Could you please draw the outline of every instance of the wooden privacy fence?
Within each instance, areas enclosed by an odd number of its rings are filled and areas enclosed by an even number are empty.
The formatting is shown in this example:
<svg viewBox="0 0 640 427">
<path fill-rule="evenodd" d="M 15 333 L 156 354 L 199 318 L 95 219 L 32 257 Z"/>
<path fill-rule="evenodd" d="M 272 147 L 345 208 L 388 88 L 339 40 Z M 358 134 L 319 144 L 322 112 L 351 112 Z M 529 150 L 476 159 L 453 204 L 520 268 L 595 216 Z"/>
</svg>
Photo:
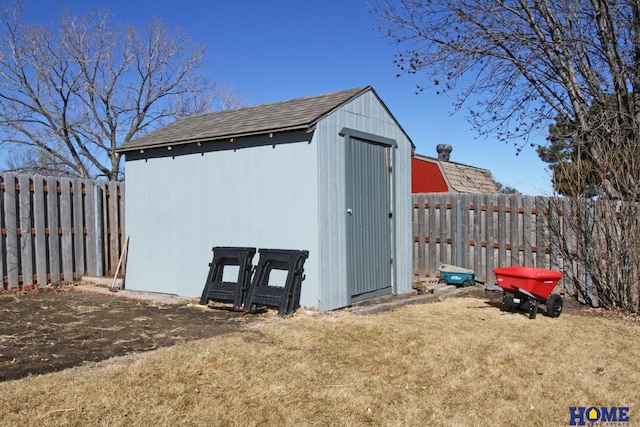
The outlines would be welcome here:
<svg viewBox="0 0 640 427">
<path fill-rule="evenodd" d="M 111 276 L 115 272 L 124 236 L 124 183 L 19 174 L 5 173 L 0 175 L 0 223 L 2 231 L 0 273 L 4 289 L 73 281 L 85 276 Z"/>
<path fill-rule="evenodd" d="M 441 263 L 455 265 L 474 270 L 477 280 L 495 283 L 494 268 L 516 265 L 525 265 L 562 271 L 563 262 L 552 240 L 553 236 L 549 229 L 548 219 L 552 198 L 544 197 L 503 194 L 481 194 L 436 193 L 413 195 L 413 251 L 414 277 L 436 277 Z"/>
</svg>

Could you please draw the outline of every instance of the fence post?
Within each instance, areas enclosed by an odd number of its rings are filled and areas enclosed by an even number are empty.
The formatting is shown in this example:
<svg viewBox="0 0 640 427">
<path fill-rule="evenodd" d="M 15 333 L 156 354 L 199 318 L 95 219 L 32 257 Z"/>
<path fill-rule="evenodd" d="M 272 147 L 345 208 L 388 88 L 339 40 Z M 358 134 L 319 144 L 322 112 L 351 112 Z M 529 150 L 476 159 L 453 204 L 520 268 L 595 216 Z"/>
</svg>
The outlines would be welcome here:
<svg viewBox="0 0 640 427">
<path fill-rule="evenodd" d="M 20 174 L 18 177 L 19 193 L 18 198 L 18 226 L 19 228 L 18 239 L 20 246 L 20 259 L 21 269 L 20 269 L 22 280 L 22 286 L 32 286 L 34 273 L 33 254 L 33 240 L 31 219 L 33 218 L 31 199 L 31 192 L 30 187 L 31 181 L 29 175 Z"/>
<path fill-rule="evenodd" d="M 103 223 L 104 219 L 103 204 L 103 198 L 104 196 L 102 187 L 96 183 L 93 184 L 94 192 L 94 213 L 95 211 L 94 219 L 95 239 L 94 243 L 95 247 L 94 249 L 96 254 L 95 263 L 96 276 L 100 277 L 104 275 L 104 250 L 103 252 L 104 244 L 104 230 Z"/>
<path fill-rule="evenodd" d="M 414 273 L 421 277 L 428 268 L 426 264 L 426 243 L 425 239 L 427 234 L 426 225 L 426 211 L 424 194 L 421 194 L 415 199 L 414 206 L 415 211 L 413 228 L 415 235 L 413 236 L 417 236 L 417 246 L 414 242 L 414 249 L 416 253 L 414 257 Z"/>
<path fill-rule="evenodd" d="M 15 174 L 7 173 L 4 180 L 5 186 L 4 200 L 5 216 L 6 244 L 6 272 L 8 287 L 11 288 L 19 286 L 19 272 L 20 268 L 19 261 L 19 240 L 17 234 L 17 227 L 18 229 L 17 219 L 16 178 Z"/>
<path fill-rule="evenodd" d="M 72 187 L 72 216 L 73 214 L 72 225 L 73 253 L 73 271 L 71 280 L 79 279 L 86 272 L 85 243 L 86 245 L 84 231 L 85 226 L 84 207 L 85 202 L 84 185 L 86 181 L 78 178 L 69 181 Z"/>
<path fill-rule="evenodd" d="M 44 286 L 48 283 L 47 270 L 47 244 L 46 225 L 45 182 L 42 176 L 33 176 L 33 183 L 34 190 L 33 199 L 33 207 L 34 217 L 33 221 L 35 234 L 34 240 L 35 250 L 35 269 L 38 286 Z"/>
<path fill-rule="evenodd" d="M 46 177 L 47 193 L 47 224 L 46 226 L 49 230 L 48 236 L 49 258 L 49 274 L 51 283 L 58 283 L 61 279 L 61 256 L 60 252 L 61 244 L 61 232 L 60 217 L 58 208 L 60 201 L 58 190 L 58 180 L 54 177 Z"/>
</svg>

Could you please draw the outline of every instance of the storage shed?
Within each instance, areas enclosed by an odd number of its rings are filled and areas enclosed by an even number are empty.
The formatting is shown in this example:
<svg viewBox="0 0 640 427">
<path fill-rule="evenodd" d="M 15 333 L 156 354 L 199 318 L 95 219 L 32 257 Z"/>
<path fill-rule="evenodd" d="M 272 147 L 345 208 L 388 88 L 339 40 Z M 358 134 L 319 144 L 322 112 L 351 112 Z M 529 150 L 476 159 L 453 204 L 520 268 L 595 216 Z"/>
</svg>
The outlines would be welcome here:
<svg viewBox="0 0 640 427">
<path fill-rule="evenodd" d="M 309 250 L 300 299 L 300 306 L 326 310 L 337 309 L 371 297 L 411 291 L 411 164 L 412 142 L 373 89 L 368 86 L 326 94 L 184 118 L 123 145 L 119 151 L 126 155 L 126 228 L 130 237 L 125 285 L 129 289 L 160 292 L 196 297 L 200 295 L 206 280 L 214 246 L 229 246 Z"/>
</svg>

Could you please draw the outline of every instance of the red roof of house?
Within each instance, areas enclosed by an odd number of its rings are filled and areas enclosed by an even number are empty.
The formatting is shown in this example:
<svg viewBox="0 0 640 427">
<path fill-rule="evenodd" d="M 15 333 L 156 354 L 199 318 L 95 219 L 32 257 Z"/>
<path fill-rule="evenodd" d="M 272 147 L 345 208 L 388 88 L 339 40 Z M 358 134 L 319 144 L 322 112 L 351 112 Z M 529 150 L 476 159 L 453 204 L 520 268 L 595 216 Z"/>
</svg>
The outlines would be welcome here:
<svg viewBox="0 0 640 427">
<path fill-rule="evenodd" d="M 469 193 L 498 193 L 499 189 L 490 171 L 489 170 L 421 155 L 415 154 L 412 159 L 412 193 L 450 192 Z"/>
</svg>

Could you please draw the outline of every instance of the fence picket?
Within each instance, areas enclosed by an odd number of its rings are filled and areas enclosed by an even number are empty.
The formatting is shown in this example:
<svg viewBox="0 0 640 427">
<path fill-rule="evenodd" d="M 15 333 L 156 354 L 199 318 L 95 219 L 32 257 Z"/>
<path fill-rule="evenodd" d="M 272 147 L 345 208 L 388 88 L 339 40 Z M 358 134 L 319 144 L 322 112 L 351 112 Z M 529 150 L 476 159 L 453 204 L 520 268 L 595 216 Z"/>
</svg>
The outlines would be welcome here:
<svg viewBox="0 0 640 427">
<path fill-rule="evenodd" d="M 420 271 L 427 276 L 430 276 L 431 271 L 435 272 L 439 258 L 438 255 L 438 249 L 440 245 L 436 243 L 437 231 L 437 216 L 436 203 L 434 199 L 427 200 L 425 197 L 425 202 L 428 202 L 429 206 L 426 216 L 428 234 L 424 237 L 429 239 L 428 254 L 428 258 L 424 265 L 419 266 Z"/>
<path fill-rule="evenodd" d="M 47 284 L 47 268 L 46 229 L 45 225 L 46 217 L 46 210 L 44 184 L 44 178 L 35 176 L 33 179 L 33 224 L 34 228 L 35 264 L 36 283 L 40 286 Z"/>
<path fill-rule="evenodd" d="M 62 271 L 61 278 L 65 281 L 70 283 L 73 279 L 73 261 L 74 257 L 73 250 L 72 213 L 73 206 L 71 190 L 71 183 L 69 178 L 62 178 L 59 180 L 60 190 L 60 214 L 61 242 Z"/>
<path fill-rule="evenodd" d="M 0 289 L 4 289 L 5 285 L 6 265 L 6 227 L 5 223 L 6 219 L 5 205 L 4 201 L 5 195 L 5 177 L 0 173 L 0 230 L 2 231 L 0 235 L 0 251 L 2 251 L 3 256 L 0 260 Z"/>
<path fill-rule="evenodd" d="M 31 207 L 31 194 L 30 187 L 31 181 L 28 175 L 21 174 L 18 177 L 19 190 L 18 195 L 18 224 L 19 228 L 18 237 L 20 248 L 20 252 L 21 276 L 21 281 L 23 286 L 32 286 L 34 273 L 33 256 L 33 237 L 31 231 L 31 221 L 33 214 Z"/>
<path fill-rule="evenodd" d="M 450 210 L 447 205 L 447 200 L 440 196 L 439 204 L 440 202 L 439 214 L 440 212 L 440 233 L 441 245 L 439 245 L 440 249 L 440 254 L 439 261 L 446 263 L 451 263 L 451 239 L 449 234 L 452 229 L 451 225 L 449 221 L 450 217 L 449 212 Z"/>
<path fill-rule="evenodd" d="M 95 200 L 96 196 L 95 191 L 95 186 L 92 182 L 85 184 L 84 191 L 84 219 L 85 241 L 86 248 L 85 252 L 86 256 L 85 263 L 86 274 L 90 276 L 96 276 L 97 272 L 96 235 L 96 210 L 95 212 L 96 205 Z"/>
<path fill-rule="evenodd" d="M 424 195 L 418 195 L 416 202 L 414 204 L 418 205 L 417 210 L 416 220 L 414 223 L 414 232 L 418 238 L 415 246 L 416 254 L 414 258 L 414 271 L 418 271 L 418 276 L 424 273 L 420 267 L 426 264 L 426 245 L 427 225 L 425 221 L 425 200 Z"/>
<path fill-rule="evenodd" d="M 534 197 L 520 197 L 519 201 L 522 205 L 522 215 L 520 217 L 522 221 L 522 231 L 518 233 L 522 248 L 520 250 L 520 243 L 518 251 L 523 254 L 521 264 L 534 266 L 535 264 L 533 257 L 533 246 L 535 246 L 535 241 L 533 231 L 532 208 Z"/>
<path fill-rule="evenodd" d="M 472 199 L 473 209 L 473 229 L 472 233 L 473 247 L 473 258 L 472 269 L 477 272 L 479 278 L 486 277 L 486 263 L 484 262 L 483 251 L 482 230 L 483 216 L 485 211 L 484 208 L 484 201 L 481 194 L 474 194 Z"/>
<path fill-rule="evenodd" d="M 456 237 L 456 246 L 458 246 L 461 252 L 460 254 L 456 256 L 456 260 L 460 258 L 460 264 L 466 268 L 473 268 L 472 260 L 471 257 L 473 253 L 470 243 L 473 239 L 471 219 L 471 211 L 470 207 L 471 203 L 471 199 L 469 194 L 464 194 L 461 199 L 459 204 L 460 208 L 460 228 L 461 235 Z M 457 202 L 455 206 L 459 206 Z"/>
<path fill-rule="evenodd" d="M 510 205 L 513 198 L 510 196 L 508 201 L 506 194 L 502 196 L 505 202 L 504 206 L 506 218 L 508 223 L 506 226 L 506 237 L 507 245 L 506 250 L 508 262 L 511 265 L 520 265 L 522 261 L 520 257 L 521 254 L 519 250 L 520 246 L 520 223 L 521 225 L 519 209 L 521 205 L 519 198 L 516 195 L 516 201 L 515 206 Z"/>
<path fill-rule="evenodd" d="M 495 212 L 498 207 L 497 200 L 497 195 L 487 195 L 486 226 L 486 262 L 488 271 L 490 271 L 496 263 L 495 259 L 496 251 L 495 245 L 496 243 L 496 239 Z M 490 280 L 492 276 L 488 276 L 486 280 Z"/>
<path fill-rule="evenodd" d="M 61 231 L 59 217 L 59 203 L 58 182 L 55 177 L 47 177 L 47 217 L 46 226 L 48 230 L 49 266 L 49 274 L 48 281 L 52 283 L 58 283 L 61 279 Z"/>
<path fill-rule="evenodd" d="M 506 195 L 499 195 L 497 199 L 498 207 L 498 214 L 496 223 L 498 244 L 498 261 L 500 265 L 513 265 L 507 262 L 507 250 L 512 247 L 512 240 L 508 234 L 509 226 L 512 221 L 508 224 L 507 221 L 508 215 L 507 217 Z M 511 256 L 511 252 L 509 249 L 509 256 Z"/>
<path fill-rule="evenodd" d="M 85 256 L 85 237 L 84 232 L 85 226 L 84 222 L 85 218 L 84 213 L 84 195 L 83 180 L 79 179 L 74 179 L 70 181 L 72 192 L 72 203 L 73 207 L 72 230 L 73 242 L 74 248 L 73 252 L 74 272 L 81 271 L 86 271 Z M 73 276 L 75 280 L 77 277 Z"/>
<path fill-rule="evenodd" d="M 19 273 L 20 269 L 19 260 L 19 242 L 17 233 L 18 225 L 17 209 L 16 190 L 16 176 L 10 173 L 5 175 L 4 211 L 5 219 L 6 247 L 6 282 L 9 288 L 13 288 L 19 286 Z"/>
<path fill-rule="evenodd" d="M 550 234 L 548 228 L 548 220 L 547 213 L 549 212 L 548 205 L 546 203 L 546 198 L 536 196 L 534 205 L 536 212 L 536 266 L 550 265 L 547 260 L 547 250 L 550 246 L 549 238 Z"/>
<path fill-rule="evenodd" d="M 118 186 L 116 182 L 109 182 L 107 185 L 108 189 L 107 196 L 107 204 L 109 225 L 107 228 L 109 247 L 109 252 L 110 256 L 108 260 L 108 269 L 107 267 L 108 276 L 114 274 L 118 263 L 120 244 L 120 208 L 118 205 L 120 200 L 118 194 Z"/>
</svg>

